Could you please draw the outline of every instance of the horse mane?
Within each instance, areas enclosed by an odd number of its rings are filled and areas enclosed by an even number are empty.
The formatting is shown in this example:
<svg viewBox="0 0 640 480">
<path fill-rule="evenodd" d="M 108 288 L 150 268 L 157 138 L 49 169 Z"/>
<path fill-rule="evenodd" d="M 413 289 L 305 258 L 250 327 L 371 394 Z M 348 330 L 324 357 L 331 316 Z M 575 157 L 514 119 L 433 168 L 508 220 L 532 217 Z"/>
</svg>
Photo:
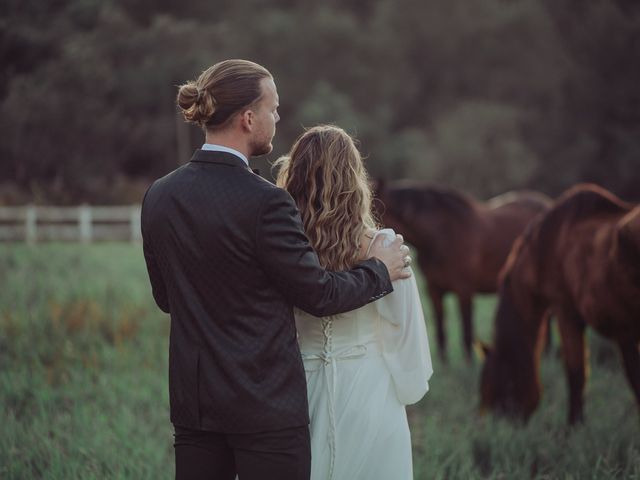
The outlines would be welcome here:
<svg viewBox="0 0 640 480">
<path fill-rule="evenodd" d="M 516 361 L 521 358 L 518 354 L 522 348 L 521 344 L 515 344 L 514 339 L 523 339 L 522 325 L 520 321 L 514 321 L 520 314 L 514 302 L 513 294 L 511 286 L 511 279 L 506 275 L 501 281 L 498 294 L 499 300 L 495 316 L 494 335 L 493 343 L 495 348 L 508 357 L 510 361 Z"/>
<path fill-rule="evenodd" d="M 405 218 L 410 215 L 415 215 L 430 210 L 444 210 L 451 214 L 454 218 L 465 219 L 474 213 L 476 208 L 474 201 L 471 198 L 456 190 L 449 188 L 411 181 L 397 181 L 390 185 L 388 191 L 389 196 L 395 201 L 393 203 L 404 210 L 397 212 L 401 217 Z"/>
<path fill-rule="evenodd" d="M 593 184 L 579 184 L 569 189 L 560 196 L 555 204 L 547 213 L 532 220 L 526 227 L 524 231 L 515 241 L 500 273 L 498 279 L 500 286 L 505 283 L 509 274 L 515 266 L 518 258 L 523 250 L 529 248 L 534 257 L 538 279 L 545 265 L 545 253 L 552 251 L 554 244 L 564 225 L 575 223 L 594 216 L 623 215 L 632 210 L 633 205 L 623 201 L 613 194 L 603 188 Z"/>
<path fill-rule="evenodd" d="M 537 246 L 538 257 L 545 251 L 550 248 L 564 225 L 576 223 L 597 216 L 622 215 L 632 210 L 632 205 L 623 201 L 611 192 L 595 184 L 579 184 L 564 192 L 558 199 L 553 207 L 543 216 L 531 222 L 525 230 L 523 236 L 526 243 L 534 242 Z"/>
</svg>

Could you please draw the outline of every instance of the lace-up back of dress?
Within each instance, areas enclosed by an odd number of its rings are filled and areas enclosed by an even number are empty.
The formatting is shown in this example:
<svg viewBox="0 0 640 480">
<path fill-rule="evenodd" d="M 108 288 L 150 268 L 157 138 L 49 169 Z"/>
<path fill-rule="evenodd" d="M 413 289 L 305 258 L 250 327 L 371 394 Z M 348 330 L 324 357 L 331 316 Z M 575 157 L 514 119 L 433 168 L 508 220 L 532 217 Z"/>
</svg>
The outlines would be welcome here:
<svg viewBox="0 0 640 480">
<path fill-rule="evenodd" d="M 300 346 L 302 351 L 313 352 L 330 352 L 357 344 L 367 343 L 375 341 L 377 325 L 379 315 L 374 304 L 370 303 L 358 309 L 337 315 L 318 318 L 296 309 L 295 314 Z"/>
<path fill-rule="evenodd" d="M 330 352 L 349 347 L 355 344 L 364 344 L 376 341 L 376 333 L 378 328 L 379 316 L 376 306 L 373 302 L 357 309 L 336 315 L 319 318 L 297 309 L 294 310 L 300 347 L 303 352 Z M 365 254 L 368 256 L 372 240 Z"/>
</svg>

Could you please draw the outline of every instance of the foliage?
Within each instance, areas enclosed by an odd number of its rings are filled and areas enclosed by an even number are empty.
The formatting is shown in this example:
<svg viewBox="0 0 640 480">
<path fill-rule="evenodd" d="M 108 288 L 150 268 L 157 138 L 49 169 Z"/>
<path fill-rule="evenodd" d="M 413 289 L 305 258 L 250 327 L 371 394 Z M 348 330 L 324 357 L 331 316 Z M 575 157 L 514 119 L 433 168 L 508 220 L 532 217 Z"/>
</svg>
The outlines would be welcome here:
<svg viewBox="0 0 640 480">
<path fill-rule="evenodd" d="M 249 58 L 267 66 L 275 76 L 281 96 L 281 120 L 271 160 L 286 152 L 303 127 L 333 121 L 359 137 L 373 176 L 397 177 L 414 176 L 460 188 L 485 197 L 518 187 L 532 187 L 554 195 L 578 181 L 597 181 L 629 199 L 640 199 L 640 61 L 640 7 L 632 1 L 520 0 L 512 1 L 418 0 L 330 1 L 292 0 L 262 1 L 79 0 L 1 0 L 4 15 L 0 23 L 2 71 L 0 78 L 0 182 L 15 182 L 36 201 L 78 202 L 82 200 L 118 202 L 109 195 L 110 185 L 121 177 L 151 180 L 175 168 L 188 152 L 177 152 L 175 87 L 218 60 L 236 57 Z M 201 131 L 188 127 L 192 148 L 202 141 Z M 267 172 L 265 160 L 257 162 Z"/>
<path fill-rule="evenodd" d="M 177 152 L 175 87 L 219 59 L 245 57 L 266 65 L 276 77 L 281 99 L 281 117 L 272 158 L 285 153 L 302 128 L 333 121 L 359 137 L 372 175 L 393 178 L 411 176 L 455 186 L 485 198 L 511 188 L 532 187 L 554 195 L 577 181 L 596 181 L 630 199 L 640 200 L 640 6 L 632 0 L 484 0 L 476 3 L 463 0 L 327 0 L 220 1 L 122 0 L 0 0 L 0 57 L 3 67 L 0 73 L 0 203 L 19 200 L 58 203 L 139 201 L 149 181 L 175 168 L 186 152 Z M 4 245 L 0 247 L 0 440 L 0 478 L 171 478 L 173 457 L 166 382 L 168 319 L 153 306 L 139 248 L 125 245 L 31 247 Z M 449 320 L 452 365 L 442 365 L 434 354 L 435 371 L 429 395 L 410 410 L 417 478 L 640 478 L 640 450 L 637 414 L 616 353 L 600 340 L 593 338 L 592 372 L 587 389 L 586 425 L 570 431 L 565 429 L 566 387 L 560 360 L 552 356 L 543 361 L 544 402 L 527 427 L 515 427 L 499 419 L 475 417 L 478 367 L 462 364 L 457 317 Z M 494 298 L 478 301 L 478 335 L 489 340 Z M 201 132 L 189 127 L 191 148 L 200 144 Z M 136 190 L 127 193 L 125 178 Z"/>
</svg>

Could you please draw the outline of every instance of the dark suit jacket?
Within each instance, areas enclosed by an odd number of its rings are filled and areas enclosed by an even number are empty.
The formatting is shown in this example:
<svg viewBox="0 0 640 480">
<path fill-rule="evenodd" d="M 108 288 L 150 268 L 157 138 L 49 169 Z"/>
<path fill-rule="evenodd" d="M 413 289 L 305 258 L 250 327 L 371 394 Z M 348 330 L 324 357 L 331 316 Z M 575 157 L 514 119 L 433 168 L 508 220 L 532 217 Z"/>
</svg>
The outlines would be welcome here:
<svg viewBox="0 0 640 480">
<path fill-rule="evenodd" d="M 303 426 L 309 423 L 305 375 L 297 341 L 292 305 L 317 316 L 332 315 L 357 308 L 390 292 L 392 288 L 386 267 L 376 258 L 363 262 L 349 272 L 331 273 L 322 268 L 304 233 L 299 213 L 292 198 L 288 193 L 251 172 L 240 158 L 228 153 L 197 150 L 190 162 L 155 182 L 146 193 L 142 209 L 143 247 L 154 298 L 159 307 L 171 316 L 169 356 L 169 377 L 171 421 L 180 426 L 227 433 L 247 433 Z"/>
</svg>

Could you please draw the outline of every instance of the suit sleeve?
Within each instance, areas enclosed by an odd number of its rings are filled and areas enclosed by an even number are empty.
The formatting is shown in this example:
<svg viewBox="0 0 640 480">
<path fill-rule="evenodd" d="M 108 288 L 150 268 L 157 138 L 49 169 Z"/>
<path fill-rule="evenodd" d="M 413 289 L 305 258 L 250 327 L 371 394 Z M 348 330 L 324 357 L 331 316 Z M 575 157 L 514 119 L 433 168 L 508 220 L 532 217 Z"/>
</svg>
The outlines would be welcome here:
<svg viewBox="0 0 640 480">
<path fill-rule="evenodd" d="M 393 291 L 386 266 L 379 259 L 370 259 L 360 263 L 351 270 L 344 272 L 329 272 L 320 265 L 318 257 L 306 237 L 298 210 L 292 197 L 284 189 L 274 188 L 269 190 L 258 214 L 256 229 L 256 239 L 258 247 L 258 261 L 279 290 L 291 304 L 315 316 L 328 316 L 355 309 L 380 298 Z"/>
<path fill-rule="evenodd" d="M 156 257 L 154 253 L 150 237 L 149 232 L 145 230 L 145 224 L 148 219 L 145 216 L 145 207 L 146 193 L 143 201 L 141 225 L 143 242 L 143 251 L 154 299 L 159 308 L 166 313 L 170 313 L 169 305 L 166 287 L 160 271 Z"/>
</svg>

